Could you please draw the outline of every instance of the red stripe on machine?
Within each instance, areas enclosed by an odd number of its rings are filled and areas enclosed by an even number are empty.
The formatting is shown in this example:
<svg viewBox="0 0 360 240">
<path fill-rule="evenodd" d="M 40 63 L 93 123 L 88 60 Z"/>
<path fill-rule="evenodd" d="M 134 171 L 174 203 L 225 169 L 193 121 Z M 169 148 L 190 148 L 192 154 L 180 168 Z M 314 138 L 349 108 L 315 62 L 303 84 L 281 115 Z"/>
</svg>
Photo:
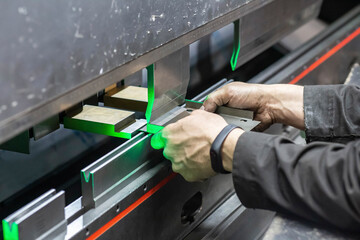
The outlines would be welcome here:
<svg viewBox="0 0 360 240">
<path fill-rule="evenodd" d="M 178 174 L 175 173 L 171 173 L 159 183 L 154 187 L 147 192 L 141 197 L 124 210 L 121 212 L 115 217 L 103 226 L 90 236 L 86 239 L 89 240 L 95 240 L 112 227 L 136 208 L 150 197 L 170 181 Z"/>
<path fill-rule="evenodd" d="M 291 81 L 290 80 L 289 84 L 295 84 L 302 79 L 319 66 L 345 46 L 354 39 L 358 36 L 360 35 L 360 27 L 357 29 L 347 37 L 329 51 L 316 61 L 310 66 L 296 77 Z"/>
</svg>

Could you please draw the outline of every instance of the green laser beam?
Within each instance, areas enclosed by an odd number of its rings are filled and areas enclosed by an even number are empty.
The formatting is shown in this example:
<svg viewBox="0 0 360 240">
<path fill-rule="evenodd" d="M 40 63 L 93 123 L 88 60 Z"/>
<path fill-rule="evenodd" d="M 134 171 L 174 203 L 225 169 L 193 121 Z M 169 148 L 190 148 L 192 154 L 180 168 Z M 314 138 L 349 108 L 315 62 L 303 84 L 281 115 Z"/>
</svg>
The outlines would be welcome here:
<svg viewBox="0 0 360 240">
<path fill-rule="evenodd" d="M 86 175 L 85 171 L 81 171 L 81 181 L 85 180 L 86 183 L 89 183 L 91 179 L 92 190 L 93 188 L 94 190 L 94 177 L 93 173 L 89 173 L 88 176 Z"/>
<path fill-rule="evenodd" d="M 203 102 L 192 100 L 190 100 L 186 99 L 187 102 L 191 102 L 196 103 L 203 104 Z M 206 100 L 206 99 L 205 98 L 205 100 Z"/>
<path fill-rule="evenodd" d="M 91 177 L 91 173 L 88 174 L 88 177 L 85 172 L 86 171 L 82 171 L 83 177 L 86 183 L 87 182 L 88 183 Z"/>
<path fill-rule="evenodd" d="M 11 224 L 5 220 L 2 220 L 3 234 L 4 240 L 19 240 L 19 238 L 18 225 L 14 222 Z"/>
<path fill-rule="evenodd" d="M 232 70 L 233 71 L 235 71 L 237 64 L 238 59 L 241 46 L 240 41 L 240 20 L 236 20 L 234 23 L 234 36 L 233 47 L 233 51 L 232 56 L 230 62 Z"/>
<path fill-rule="evenodd" d="M 148 85 L 147 83 L 148 91 L 148 103 L 145 114 L 146 119 L 149 124 L 151 117 L 151 116 L 155 98 L 154 79 L 154 63 L 146 68 L 147 70 Z"/>
<path fill-rule="evenodd" d="M 152 148 L 159 150 L 159 149 L 163 149 L 165 146 L 165 140 L 162 136 L 162 132 L 161 131 L 157 133 L 152 136 L 150 143 Z"/>
<path fill-rule="evenodd" d="M 152 124 L 147 124 L 146 128 L 146 132 L 148 133 L 155 134 L 162 130 L 165 127 L 161 126 L 160 126 Z"/>
</svg>

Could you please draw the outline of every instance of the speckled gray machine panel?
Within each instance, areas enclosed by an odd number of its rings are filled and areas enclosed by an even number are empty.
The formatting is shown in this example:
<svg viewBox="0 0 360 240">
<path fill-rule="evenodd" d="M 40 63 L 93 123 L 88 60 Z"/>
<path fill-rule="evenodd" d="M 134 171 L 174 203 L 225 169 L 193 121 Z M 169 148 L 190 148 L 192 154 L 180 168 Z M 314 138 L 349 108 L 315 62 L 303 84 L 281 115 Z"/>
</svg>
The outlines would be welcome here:
<svg viewBox="0 0 360 240">
<path fill-rule="evenodd" d="M 162 45 L 203 25 L 208 22 L 233 10 L 253 2 L 260 4 L 272 1 L 268 0 L 223 0 L 198 1 L 130 0 L 109 0 L 99 1 L 73 0 L 67 1 L 43 0 L 35 1 L 16 0 L 12 1 L 3 1 L 0 5 L 0 76 L 1 93 L 0 98 L 0 125 L 22 111 L 29 110 L 67 93 L 77 87 Z M 70 101 L 59 109 L 69 106 Z M 19 120 L 18 127 L 24 125 Z M 4 137 L 0 129 L 0 137 Z"/>
<path fill-rule="evenodd" d="M 13 1 L 3 1 L 0 5 L 0 112 L 0 143 L 28 128 L 86 98 L 109 85 L 122 79 L 212 32 L 256 10 L 273 3 L 288 3 L 281 0 L 194 0 L 190 1 L 164 0 L 112 0 L 97 1 L 73 0 L 65 1 L 43 0 L 33 1 L 15 0 Z M 314 16 L 322 0 L 303 0 L 292 3 L 296 11 L 288 7 L 282 9 L 288 13 L 297 12 L 301 14 L 288 25 L 294 27 Z M 282 10 L 277 7 L 279 15 Z M 255 23 L 258 27 L 264 25 Z"/>
</svg>

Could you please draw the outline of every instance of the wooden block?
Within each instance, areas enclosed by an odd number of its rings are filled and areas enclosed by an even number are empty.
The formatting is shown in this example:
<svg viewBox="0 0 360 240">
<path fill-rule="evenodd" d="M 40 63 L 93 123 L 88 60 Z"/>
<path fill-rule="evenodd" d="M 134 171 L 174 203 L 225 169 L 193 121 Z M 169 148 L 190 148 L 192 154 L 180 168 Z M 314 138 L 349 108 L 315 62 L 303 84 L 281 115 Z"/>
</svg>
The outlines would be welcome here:
<svg viewBox="0 0 360 240">
<path fill-rule="evenodd" d="M 115 127 L 115 131 L 118 131 L 120 128 L 125 126 L 132 122 L 135 122 L 135 116 L 133 112 L 121 110 L 102 107 L 89 105 L 84 105 L 83 107 L 83 111 L 76 115 L 71 118 L 75 119 L 89 121 L 107 124 L 116 126 Z"/>
<path fill-rule="evenodd" d="M 128 86 L 123 88 L 118 92 L 111 96 L 113 97 L 138 101 L 148 102 L 148 92 L 147 88 L 132 86 Z"/>
<path fill-rule="evenodd" d="M 121 130 L 125 128 L 136 121 L 134 112 L 103 107 L 88 105 L 84 105 L 83 110 L 79 113 L 71 117 L 68 116 L 64 117 L 64 127 L 67 128 L 90 132 L 106 135 L 125 138 L 131 138 L 131 134 L 121 132 Z"/>
<path fill-rule="evenodd" d="M 125 87 L 113 89 L 106 93 L 104 97 L 104 105 L 112 107 L 121 109 L 125 109 L 134 111 L 138 111 L 145 112 L 146 110 L 148 98 L 148 93 L 147 88 L 132 86 L 125 86 Z"/>
</svg>

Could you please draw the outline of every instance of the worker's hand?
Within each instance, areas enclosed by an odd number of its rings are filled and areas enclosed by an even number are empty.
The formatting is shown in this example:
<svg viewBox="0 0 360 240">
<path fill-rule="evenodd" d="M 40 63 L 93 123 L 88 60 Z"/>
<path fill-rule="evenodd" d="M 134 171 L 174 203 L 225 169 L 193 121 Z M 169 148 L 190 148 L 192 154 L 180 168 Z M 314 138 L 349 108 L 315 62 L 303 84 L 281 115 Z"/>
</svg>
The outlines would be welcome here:
<svg viewBox="0 0 360 240">
<path fill-rule="evenodd" d="M 186 180 L 191 182 L 204 180 L 216 174 L 212 169 L 210 158 L 210 148 L 212 143 L 223 128 L 228 125 L 224 119 L 218 115 L 200 110 L 198 110 L 193 112 L 190 116 L 184 118 L 175 123 L 166 126 L 162 131 L 162 137 L 165 143 L 165 147 L 163 153 L 165 157 L 172 162 L 172 167 L 173 171 L 181 174 Z M 232 171 L 232 158 L 237 140 L 243 132 L 241 129 L 235 129 L 229 134 L 224 143 L 222 150 L 223 162 L 224 168 L 228 171 Z"/>
<path fill-rule="evenodd" d="M 203 109 L 210 112 L 214 112 L 218 106 L 224 105 L 235 108 L 251 110 L 254 111 L 254 119 L 262 122 L 254 129 L 257 131 L 262 131 L 266 129 L 273 123 L 281 123 L 293 126 L 300 129 L 304 129 L 303 93 L 303 87 L 299 86 L 284 84 L 271 85 L 257 84 L 248 84 L 239 82 L 235 82 L 229 84 L 210 94 L 204 103 Z"/>
</svg>

